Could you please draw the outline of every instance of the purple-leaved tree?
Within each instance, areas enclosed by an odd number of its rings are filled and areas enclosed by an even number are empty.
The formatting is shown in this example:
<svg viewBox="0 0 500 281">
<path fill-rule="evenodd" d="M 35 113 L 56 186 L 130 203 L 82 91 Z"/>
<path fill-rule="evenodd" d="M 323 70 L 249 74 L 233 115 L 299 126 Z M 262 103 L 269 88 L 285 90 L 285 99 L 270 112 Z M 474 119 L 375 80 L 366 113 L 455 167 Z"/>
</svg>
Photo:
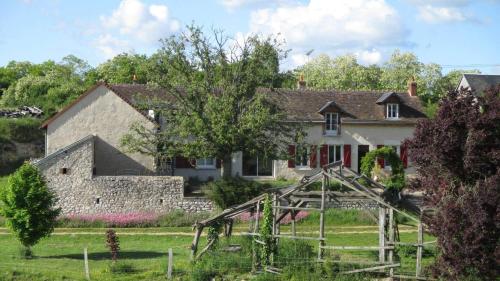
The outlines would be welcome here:
<svg viewBox="0 0 500 281">
<path fill-rule="evenodd" d="M 495 280 L 500 274 L 500 211 L 500 86 L 491 89 L 481 96 L 475 96 L 471 92 L 463 90 L 451 92 L 442 100 L 435 118 L 422 121 L 417 125 L 413 138 L 407 141 L 410 156 L 417 169 L 417 183 L 426 193 L 425 202 L 427 206 L 435 209 L 435 216 L 423 218 L 430 230 L 438 239 L 437 245 L 439 253 L 433 272 L 437 275 L 448 280 L 461 280 L 472 277 L 476 280 Z"/>
</svg>

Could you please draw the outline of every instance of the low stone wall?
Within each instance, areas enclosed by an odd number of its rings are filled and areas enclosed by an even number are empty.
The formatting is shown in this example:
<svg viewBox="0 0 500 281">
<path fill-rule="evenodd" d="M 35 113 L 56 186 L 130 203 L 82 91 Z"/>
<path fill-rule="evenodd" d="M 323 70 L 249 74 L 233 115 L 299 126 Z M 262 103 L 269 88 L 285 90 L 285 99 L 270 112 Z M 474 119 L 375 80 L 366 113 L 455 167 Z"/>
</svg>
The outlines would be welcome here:
<svg viewBox="0 0 500 281">
<path fill-rule="evenodd" d="M 184 181 L 182 177 L 176 176 L 93 176 L 94 145 L 93 137 L 78 142 L 57 154 L 47 157 L 36 164 L 41 170 L 47 180 L 49 188 L 55 191 L 59 198 L 58 206 L 62 208 L 62 214 L 101 214 L 124 213 L 138 213 L 142 212 L 155 213 L 163 213 L 178 209 L 182 209 L 188 212 L 210 211 L 214 208 L 212 202 L 205 198 L 185 198 L 183 194 L 184 190 Z"/>
</svg>

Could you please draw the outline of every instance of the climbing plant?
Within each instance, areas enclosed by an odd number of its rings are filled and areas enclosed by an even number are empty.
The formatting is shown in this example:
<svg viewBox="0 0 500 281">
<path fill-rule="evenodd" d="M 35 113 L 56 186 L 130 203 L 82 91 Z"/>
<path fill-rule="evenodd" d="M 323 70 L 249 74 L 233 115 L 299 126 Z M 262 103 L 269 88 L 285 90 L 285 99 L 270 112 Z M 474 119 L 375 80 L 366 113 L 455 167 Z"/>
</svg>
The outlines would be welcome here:
<svg viewBox="0 0 500 281">
<path fill-rule="evenodd" d="M 271 257 L 276 251 L 276 244 L 274 239 L 272 233 L 273 222 L 272 201 L 269 195 L 267 193 L 264 201 L 263 216 L 263 221 L 259 231 L 260 236 L 259 237 L 262 242 L 260 251 L 261 257 L 260 255 L 262 265 L 266 266 L 271 265 L 272 261 Z"/>
<path fill-rule="evenodd" d="M 391 189 L 401 190 L 405 185 L 405 174 L 403 164 L 396 152 L 392 148 L 388 147 L 384 147 L 368 152 L 365 156 L 361 161 L 361 171 L 365 176 L 371 177 L 374 168 L 376 164 L 376 158 L 382 158 L 388 162 L 391 167 L 391 175 L 388 179 L 382 180 L 382 183 Z"/>
<path fill-rule="evenodd" d="M 213 224 L 208 227 L 207 236 L 207 241 L 209 246 L 208 249 L 212 249 L 216 247 L 219 240 L 219 236 L 221 232 L 223 224 L 222 220 L 218 220 L 214 222 L 213 223 Z"/>
</svg>

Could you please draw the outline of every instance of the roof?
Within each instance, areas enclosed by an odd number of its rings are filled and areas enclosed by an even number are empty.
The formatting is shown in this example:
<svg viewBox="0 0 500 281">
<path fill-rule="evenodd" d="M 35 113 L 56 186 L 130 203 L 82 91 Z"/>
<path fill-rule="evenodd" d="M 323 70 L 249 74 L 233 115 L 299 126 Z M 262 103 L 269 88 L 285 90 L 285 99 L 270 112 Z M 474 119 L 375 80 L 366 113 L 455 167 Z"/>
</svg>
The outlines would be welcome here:
<svg viewBox="0 0 500 281">
<path fill-rule="evenodd" d="M 143 98 L 146 99 L 159 99 L 167 97 L 166 91 L 162 89 L 153 87 L 145 84 L 115 84 L 111 85 L 103 82 L 99 82 L 81 95 L 77 99 L 61 110 L 42 124 L 40 128 L 45 128 L 56 119 L 65 112 L 71 108 L 99 87 L 103 86 L 107 88 L 113 92 L 123 100 L 130 105 L 149 120 L 155 122 L 148 117 L 146 112 L 142 110 L 138 106 Z"/>
<path fill-rule="evenodd" d="M 495 75 L 473 74 L 463 74 L 463 78 L 467 81 L 471 89 L 477 93 L 483 93 L 491 87 L 496 86 L 500 84 L 500 75 Z"/>
<path fill-rule="evenodd" d="M 389 93 L 385 93 L 377 99 L 376 103 L 378 104 L 382 104 L 393 101 L 400 101 L 399 98 L 399 96 L 394 92 L 387 92 Z"/>
<path fill-rule="evenodd" d="M 48 163 L 52 159 L 56 158 L 61 155 L 64 155 L 69 152 L 73 150 L 90 141 L 94 141 L 95 136 L 93 135 L 89 135 L 73 143 L 54 152 L 41 159 L 36 160 L 32 162 L 32 164 L 38 167 L 40 167 Z"/>
<path fill-rule="evenodd" d="M 286 112 L 287 119 L 291 121 L 321 121 L 325 119 L 322 114 L 326 109 L 338 110 L 344 122 L 359 123 L 373 123 L 388 122 L 392 124 L 399 123 L 414 123 L 417 119 L 426 117 L 418 97 L 412 97 L 405 93 L 370 91 L 338 91 L 332 90 L 328 91 L 280 89 L 259 88 L 257 91 L 266 95 L 273 100 Z M 173 96 L 168 94 L 164 89 L 154 87 L 143 84 L 114 84 L 98 83 L 83 94 L 79 98 L 42 124 L 42 128 L 46 128 L 54 120 L 100 86 L 104 86 L 113 92 L 151 121 L 146 112 L 139 109 L 139 105 L 143 99 L 173 100 Z M 389 99 L 396 99 L 400 101 L 399 113 L 400 119 L 387 121 L 384 114 L 385 110 L 384 105 L 376 104 Z"/>
<path fill-rule="evenodd" d="M 343 122 L 360 123 L 375 123 L 386 122 L 394 124 L 397 123 L 415 123 L 418 119 L 426 117 L 418 97 L 412 97 L 407 93 L 391 93 L 391 96 L 397 97 L 400 101 L 399 114 L 400 118 L 397 120 L 385 120 L 385 106 L 376 103 L 387 93 L 374 91 L 340 91 L 330 90 L 326 91 L 304 90 L 276 89 L 259 89 L 259 91 L 270 95 L 275 102 L 285 110 L 287 115 L 287 119 L 294 121 L 323 121 L 324 117 L 319 111 L 334 101 L 335 105 L 342 109 L 341 115 Z"/>
</svg>

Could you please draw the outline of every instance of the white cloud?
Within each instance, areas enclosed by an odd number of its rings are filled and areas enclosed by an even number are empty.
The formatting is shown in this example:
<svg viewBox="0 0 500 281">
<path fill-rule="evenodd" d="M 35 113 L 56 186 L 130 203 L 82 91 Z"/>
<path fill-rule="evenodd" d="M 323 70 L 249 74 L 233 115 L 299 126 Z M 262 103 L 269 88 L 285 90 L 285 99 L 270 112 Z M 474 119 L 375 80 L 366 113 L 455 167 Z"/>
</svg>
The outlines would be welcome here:
<svg viewBox="0 0 500 281">
<path fill-rule="evenodd" d="M 453 7 L 437 7 L 430 5 L 426 5 L 418 8 L 419 9 L 419 13 L 418 17 L 422 20 L 428 23 L 456 22 L 459 22 L 469 20 L 470 18 L 463 14 L 463 13 L 460 9 Z"/>
<path fill-rule="evenodd" d="M 365 50 L 358 52 L 355 53 L 356 56 L 360 62 L 360 63 L 369 65 L 373 64 L 377 64 L 381 62 L 382 58 L 382 53 L 379 51 L 374 49 L 372 50 Z"/>
<path fill-rule="evenodd" d="M 383 0 L 341 0 L 337 1 L 321 0 L 312 0 L 307 4 L 298 4 L 300 3 L 281 5 L 276 8 L 259 9 L 251 14 L 250 28 L 251 32 L 271 34 L 281 33 L 292 46 L 307 47 L 314 47 L 319 43 L 330 48 L 345 47 L 371 47 L 375 45 L 390 45 L 403 43 L 406 33 L 401 20 L 397 12 Z"/>
<path fill-rule="evenodd" d="M 118 39 L 109 34 L 104 34 L 106 35 L 100 35 L 95 42 L 96 47 L 101 51 L 106 59 L 109 59 L 117 55 L 122 52 L 129 51 L 130 47 L 127 41 L 121 40 Z"/>
<path fill-rule="evenodd" d="M 104 15 L 100 16 L 100 20 L 103 31 L 101 32 L 96 41 L 97 48 L 102 51 L 104 55 L 108 57 L 111 55 L 126 51 L 132 46 L 139 48 L 152 45 L 162 38 L 166 37 L 172 33 L 178 31 L 181 24 L 170 16 L 168 7 L 165 5 L 147 5 L 139 0 L 122 0 L 117 8 L 109 15 Z"/>
<path fill-rule="evenodd" d="M 380 63 L 383 57 L 380 49 L 406 46 L 409 44 L 407 40 L 409 34 L 396 10 L 384 0 L 312 0 L 308 3 L 302 4 L 297 2 L 289 3 L 282 3 L 276 7 L 255 10 L 251 15 L 250 26 L 250 33 L 271 34 L 278 34 L 285 39 L 288 47 L 292 49 L 289 59 L 285 61 L 283 67 L 289 69 L 305 63 L 308 59 L 306 52 L 314 48 L 314 53 L 311 57 L 318 53 L 325 53 L 331 56 L 342 55 L 348 53 L 354 53 L 362 64 Z"/>
</svg>

